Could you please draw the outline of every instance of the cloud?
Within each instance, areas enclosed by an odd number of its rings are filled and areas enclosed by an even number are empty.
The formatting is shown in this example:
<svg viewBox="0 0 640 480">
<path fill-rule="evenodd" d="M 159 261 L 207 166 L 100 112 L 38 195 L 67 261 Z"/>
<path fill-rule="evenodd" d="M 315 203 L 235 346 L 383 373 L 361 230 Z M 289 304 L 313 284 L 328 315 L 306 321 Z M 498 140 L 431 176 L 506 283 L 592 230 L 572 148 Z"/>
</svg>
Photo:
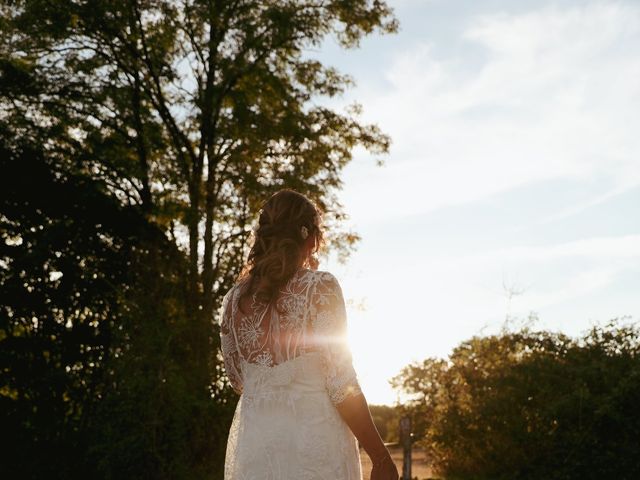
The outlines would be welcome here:
<svg viewBox="0 0 640 480">
<path fill-rule="evenodd" d="M 607 260 L 618 259 L 640 258 L 640 234 L 638 235 L 630 235 L 581 239 L 548 246 L 515 246 L 464 256 L 457 255 L 453 258 L 446 260 L 449 265 L 454 262 L 466 265 L 481 263 L 491 264 L 499 260 L 536 263 L 543 261 L 551 261 L 563 258 L 572 257 L 607 258 Z"/>
<path fill-rule="evenodd" d="M 550 7 L 524 14 L 499 13 L 472 17 L 460 34 L 476 57 L 441 57 L 433 43 L 417 41 L 395 58 L 386 74 L 389 89 L 383 91 L 365 84 L 353 93 L 365 106 L 365 119 L 379 124 L 393 139 L 392 154 L 385 167 L 373 170 L 368 162 L 355 162 L 348 167 L 345 179 L 351 186 L 345 193 L 345 202 L 353 218 L 365 222 L 377 222 L 389 217 L 422 213 L 445 206 L 470 202 L 533 182 L 562 178 L 588 181 L 598 177 L 610 180 L 616 193 L 640 184 L 640 139 L 636 128 L 640 121 L 640 58 L 636 53 L 640 47 L 640 5 L 590 3 L 583 6 L 564 9 Z M 380 195 L 392 190 L 394 195 Z"/>
<path fill-rule="evenodd" d="M 376 123 L 393 138 L 392 152 L 384 167 L 377 169 L 363 152 L 345 169 L 343 199 L 354 225 L 364 239 L 343 276 L 335 265 L 348 296 L 365 300 L 366 312 L 349 311 L 355 358 L 372 388 L 412 359 L 446 355 L 460 340 L 499 328 L 507 312 L 520 316 L 537 311 L 545 327 L 576 335 L 590 320 L 637 312 L 640 234 L 630 221 L 604 221 L 610 199 L 640 185 L 640 134 L 640 81 L 640 3 L 589 2 L 576 7 L 547 6 L 523 13 L 459 14 L 457 37 L 444 46 L 451 33 L 405 37 L 388 67 L 383 69 L 386 82 L 379 82 L 379 70 L 357 78 L 360 86 L 348 94 L 364 105 L 364 121 Z M 514 281 L 526 290 L 508 305 L 502 283 Z M 601 204 L 592 218 L 586 215 L 560 221 Z M 619 218 L 634 208 L 625 203 L 624 210 L 611 212 Z M 428 212 L 452 205 L 466 208 L 447 209 L 427 217 Z"/>
<path fill-rule="evenodd" d="M 398 264 L 391 272 L 371 267 L 364 278 L 347 278 L 344 288 L 350 296 L 363 297 L 368 308 L 365 312 L 349 311 L 354 336 L 372 338 L 382 344 L 404 345 L 394 356 L 392 368 L 398 368 L 412 358 L 430 354 L 445 355 L 456 343 L 488 327 L 493 331 L 501 325 L 507 310 L 507 298 L 501 284 L 522 288 L 522 294 L 513 298 L 510 314 L 524 316 L 531 310 L 542 312 L 542 321 L 556 328 L 561 325 L 575 332 L 583 328 L 587 318 L 601 312 L 613 313 L 615 299 L 605 300 L 597 294 L 615 281 L 623 271 L 637 270 L 640 253 L 640 234 L 616 237 L 611 236 L 574 240 L 552 245 L 511 246 L 482 252 L 432 255 L 425 261 Z M 551 312 L 571 305 L 571 312 L 561 318 Z M 357 352 L 363 358 L 369 358 L 366 351 Z M 416 334 L 407 336 L 409 330 Z"/>
</svg>

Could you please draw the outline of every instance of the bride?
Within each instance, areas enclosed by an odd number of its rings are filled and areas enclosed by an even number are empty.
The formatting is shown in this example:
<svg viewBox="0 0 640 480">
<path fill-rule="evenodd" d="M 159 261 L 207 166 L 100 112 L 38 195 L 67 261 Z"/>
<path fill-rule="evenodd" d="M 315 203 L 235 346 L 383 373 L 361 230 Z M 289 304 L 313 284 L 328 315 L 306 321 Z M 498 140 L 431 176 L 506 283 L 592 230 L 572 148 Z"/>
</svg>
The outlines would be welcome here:
<svg viewBox="0 0 640 480">
<path fill-rule="evenodd" d="M 271 196 L 261 210 L 248 260 L 236 283 L 224 297 L 219 316 L 222 352 L 226 371 L 232 387 L 240 395 L 228 436 L 224 480 L 360 480 L 362 476 L 358 441 L 374 464 L 370 480 L 398 480 L 398 472 L 373 423 L 366 399 L 360 388 L 346 337 L 347 325 L 345 305 L 340 285 L 333 273 L 317 270 L 318 262 L 313 255 L 322 245 L 321 213 L 307 197 L 290 189 L 283 189 Z"/>
</svg>

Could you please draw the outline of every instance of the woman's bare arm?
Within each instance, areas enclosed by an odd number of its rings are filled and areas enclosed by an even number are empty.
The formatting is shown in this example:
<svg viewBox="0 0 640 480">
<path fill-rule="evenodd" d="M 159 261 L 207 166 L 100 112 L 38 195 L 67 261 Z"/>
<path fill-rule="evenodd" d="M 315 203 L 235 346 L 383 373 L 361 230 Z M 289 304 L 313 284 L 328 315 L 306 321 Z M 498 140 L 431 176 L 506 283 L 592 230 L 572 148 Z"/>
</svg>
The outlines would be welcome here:
<svg viewBox="0 0 640 480">
<path fill-rule="evenodd" d="M 350 396 L 336 405 L 337 410 L 345 422 L 349 427 L 371 460 L 374 466 L 370 479 L 388 480 L 386 479 L 397 480 L 398 476 L 397 468 L 392 460 L 389 452 L 385 446 L 374 423 L 364 394 L 359 393 Z"/>
<path fill-rule="evenodd" d="M 320 347 L 326 362 L 326 386 L 329 397 L 343 419 L 373 462 L 371 480 L 397 480 L 398 476 L 396 467 L 375 426 L 366 399 L 361 390 L 353 364 L 347 338 L 347 327 L 346 308 L 341 287 L 335 276 L 328 272 L 321 272 L 313 295 L 314 318 L 317 323 L 314 327 L 314 333 L 320 341 Z"/>
</svg>

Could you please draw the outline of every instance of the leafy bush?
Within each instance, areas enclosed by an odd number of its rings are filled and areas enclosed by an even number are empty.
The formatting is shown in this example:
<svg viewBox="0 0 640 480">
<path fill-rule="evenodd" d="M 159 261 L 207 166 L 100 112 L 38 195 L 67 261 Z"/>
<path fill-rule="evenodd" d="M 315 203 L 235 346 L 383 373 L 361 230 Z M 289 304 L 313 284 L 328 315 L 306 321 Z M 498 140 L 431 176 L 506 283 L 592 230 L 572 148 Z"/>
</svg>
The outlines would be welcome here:
<svg viewBox="0 0 640 480">
<path fill-rule="evenodd" d="M 399 421 L 400 417 L 398 413 L 398 408 L 386 405 L 370 405 L 370 411 L 375 425 L 384 442 L 399 442 Z"/>
<path fill-rule="evenodd" d="M 625 479 L 640 478 L 640 418 L 636 410 L 640 400 L 640 330 L 636 324 L 624 325 L 618 318 L 603 327 L 594 327 L 580 339 L 573 339 L 558 333 L 525 329 L 482 338 L 476 337 L 464 342 L 453 351 L 448 360 L 430 358 L 406 367 L 394 380 L 395 386 L 413 395 L 414 399 L 406 408 L 413 417 L 417 432 L 435 467 L 444 477 L 452 479 L 593 479 L 610 478 Z"/>
<path fill-rule="evenodd" d="M 189 348 L 204 335 L 186 306 L 186 258 L 162 232 L 147 222 L 137 209 L 124 207 L 104 192 L 102 184 L 79 176 L 61 174 L 43 153 L 26 146 L 9 150 L 0 147 L 1 254 L 0 261 L 0 394 L 4 443 L 0 460 L 5 478 L 209 478 L 221 472 L 226 436 L 234 402 L 224 387 L 212 397 L 212 378 L 198 376 L 203 359 Z"/>
</svg>

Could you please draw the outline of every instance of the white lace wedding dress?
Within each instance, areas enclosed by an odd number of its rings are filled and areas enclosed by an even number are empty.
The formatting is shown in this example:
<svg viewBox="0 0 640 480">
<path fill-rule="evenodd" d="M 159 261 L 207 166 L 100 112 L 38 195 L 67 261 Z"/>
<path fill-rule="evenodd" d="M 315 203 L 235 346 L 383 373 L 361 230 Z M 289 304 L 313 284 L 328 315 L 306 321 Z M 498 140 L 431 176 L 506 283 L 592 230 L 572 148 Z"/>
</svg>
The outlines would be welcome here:
<svg viewBox="0 0 640 480">
<path fill-rule="evenodd" d="M 267 309 L 253 295 L 250 312 L 243 314 L 238 307 L 239 285 L 232 287 L 224 298 L 219 317 L 224 365 L 232 387 L 241 395 L 228 433 L 224 480 L 362 480 L 359 450 L 355 437 L 334 406 L 349 396 L 361 393 L 346 336 L 347 330 L 346 311 L 341 288 L 335 276 L 328 272 L 302 269 L 297 271 L 282 290 L 278 301 L 279 313 L 273 308 Z"/>
</svg>

